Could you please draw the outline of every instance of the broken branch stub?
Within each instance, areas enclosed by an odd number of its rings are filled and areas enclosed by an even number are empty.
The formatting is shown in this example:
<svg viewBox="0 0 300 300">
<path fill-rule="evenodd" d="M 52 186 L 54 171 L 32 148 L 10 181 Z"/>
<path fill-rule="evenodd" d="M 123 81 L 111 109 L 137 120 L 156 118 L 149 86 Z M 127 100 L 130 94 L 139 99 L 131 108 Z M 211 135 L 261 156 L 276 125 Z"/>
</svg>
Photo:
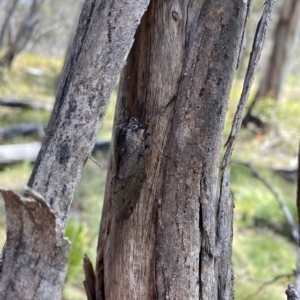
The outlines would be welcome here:
<svg viewBox="0 0 300 300">
<path fill-rule="evenodd" d="M 5 249 L 5 258 L 1 274 L 0 289 L 1 299 L 60 299 L 63 285 L 67 269 L 67 264 L 70 247 L 70 243 L 66 238 L 58 239 L 56 233 L 56 217 L 44 198 L 33 190 L 27 187 L 25 190 L 30 197 L 25 198 L 11 190 L 2 188 L 0 190 L 5 202 L 7 230 L 7 237 Z"/>
</svg>

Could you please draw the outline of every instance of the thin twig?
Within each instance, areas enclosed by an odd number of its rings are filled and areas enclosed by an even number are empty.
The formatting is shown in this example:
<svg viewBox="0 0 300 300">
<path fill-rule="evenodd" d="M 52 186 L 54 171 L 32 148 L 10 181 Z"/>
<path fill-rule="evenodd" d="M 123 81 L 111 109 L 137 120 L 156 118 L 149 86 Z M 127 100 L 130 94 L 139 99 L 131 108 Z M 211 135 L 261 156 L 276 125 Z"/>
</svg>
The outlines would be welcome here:
<svg viewBox="0 0 300 300">
<path fill-rule="evenodd" d="M 296 274 L 282 274 L 273 278 L 272 280 L 265 282 L 259 286 L 259 288 L 255 291 L 247 296 L 244 300 L 248 300 L 252 298 L 262 292 L 265 287 L 274 283 L 278 280 L 285 277 L 289 277 L 288 278 L 293 276 Z"/>
<path fill-rule="evenodd" d="M 253 4 L 253 0 L 248 0 L 247 3 L 247 7 L 246 14 L 244 22 L 244 30 L 243 30 L 241 42 L 239 52 L 236 68 L 236 70 L 239 68 L 243 55 L 246 45 L 246 25 L 252 9 Z"/>
<path fill-rule="evenodd" d="M 89 154 L 89 158 L 97 165 L 102 169 L 104 168 L 90 155 Z"/>
<path fill-rule="evenodd" d="M 248 66 L 241 96 L 233 122 L 230 134 L 227 141 L 225 145 L 226 149 L 223 159 L 222 164 L 222 170 L 229 164 L 236 139 L 238 135 L 242 122 L 242 120 L 253 81 L 255 72 L 260 58 L 265 38 L 266 32 L 271 16 L 275 2 L 275 0 L 267 0 L 265 4 L 263 13 L 261 18 L 257 26 L 249 62 Z"/>
<path fill-rule="evenodd" d="M 153 138 L 152 137 L 152 141 L 154 145 L 155 145 L 157 149 L 163 157 L 164 157 L 170 160 L 171 161 L 176 165 L 176 162 L 171 158 L 163 153 L 163 152 L 159 147 Z"/>
<path fill-rule="evenodd" d="M 292 236 L 297 245 L 298 245 L 299 238 L 299 234 L 298 227 L 293 217 L 288 208 L 285 204 L 283 199 L 280 195 L 266 180 L 253 166 L 251 163 L 244 162 L 238 161 L 234 161 L 234 163 L 237 163 L 245 166 L 249 168 L 252 173 L 253 176 L 262 182 L 267 189 L 273 194 L 279 205 L 286 219 L 290 226 Z"/>
</svg>

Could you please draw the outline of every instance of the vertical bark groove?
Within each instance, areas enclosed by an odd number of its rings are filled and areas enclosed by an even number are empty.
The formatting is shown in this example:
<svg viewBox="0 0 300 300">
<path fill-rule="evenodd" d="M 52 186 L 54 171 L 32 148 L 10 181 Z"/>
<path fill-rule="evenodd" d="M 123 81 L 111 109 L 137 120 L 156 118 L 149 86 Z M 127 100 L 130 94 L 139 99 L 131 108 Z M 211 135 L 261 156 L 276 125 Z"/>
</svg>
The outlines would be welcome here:
<svg viewBox="0 0 300 300">
<path fill-rule="evenodd" d="M 174 96 L 176 100 L 156 118 L 152 119 L 148 127 L 152 138 L 159 146 L 164 154 L 176 161 L 176 165 L 162 155 L 153 142 L 145 157 L 145 178 L 138 202 L 131 216 L 119 225 L 111 218 L 110 203 L 113 196 L 111 189 L 111 174 L 107 179 L 107 186 L 98 244 L 97 277 L 105 279 L 96 281 L 97 294 L 102 294 L 104 290 L 106 299 L 230 299 L 232 292 L 231 269 L 221 263 L 217 248 L 217 223 L 222 216 L 227 218 L 223 225 L 230 228 L 232 219 L 232 201 L 224 204 L 218 217 L 218 185 L 221 139 L 228 98 L 239 50 L 247 8 L 246 1 L 208 1 L 178 0 L 161 2 L 154 0 L 150 4 L 136 34 L 134 43 L 121 76 L 115 122 L 122 120 L 122 111 L 121 98 L 124 102 L 129 116 L 134 116 L 141 120 L 147 120 L 168 103 Z M 226 247 L 226 256 L 231 267 L 231 247 Z M 223 210 L 228 210 L 228 215 L 224 214 Z"/>
</svg>

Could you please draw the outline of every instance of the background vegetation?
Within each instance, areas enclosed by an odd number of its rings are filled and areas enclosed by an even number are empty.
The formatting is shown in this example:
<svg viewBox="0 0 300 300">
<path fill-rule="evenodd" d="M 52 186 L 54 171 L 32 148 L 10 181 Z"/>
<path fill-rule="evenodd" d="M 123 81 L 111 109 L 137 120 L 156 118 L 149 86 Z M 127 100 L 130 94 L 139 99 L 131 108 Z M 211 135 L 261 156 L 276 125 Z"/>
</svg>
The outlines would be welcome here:
<svg viewBox="0 0 300 300">
<path fill-rule="evenodd" d="M 288 181 L 273 170 L 295 168 L 300 130 L 299 75 L 297 67 L 300 56 L 297 52 L 279 101 L 275 101 L 271 98 L 262 101 L 255 107 L 254 114 L 264 122 L 264 130 L 249 126 L 241 131 L 233 156 L 231 189 L 235 203 L 233 258 L 235 277 L 235 299 L 285 299 L 284 291 L 288 282 L 294 282 L 293 271 L 296 267 L 296 250 L 287 221 L 274 197 L 259 180 L 253 177 L 249 169 L 238 162 L 251 162 L 264 177 L 281 195 L 296 220 L 297 216 L 295 203 L 296 195 L 296 185 L 294 181 Z M 69 263 L 69 268 L 64 293 L 64 299 L 86 299 L 82 283 L 83 279 L 82 262 L 83 255 L 87 253 L 91 259 L 95 261 L 97 238 L 102 209 L 108 154 L 97 152 L 94 156 L 104 168 L 102 169 L 89 160 L 86 165 L 69 214 L 66 235 L 73 243 Z M 56 89 L 64 59 L 64 54 L 58 47 L 56 51 L 25 51 L 16 57 L 11 68 L 1 67 L 0 72 L 0 97 L 36 99 L 42 103 L 54 103 Z M 20 123 L 47 122 L 50 117 L 49 111 L 0 107 L 0 128 Z M 21 193 L 30 176 L 32 165 L 28 162 L 0 166 L 0 185 L 13 189 Z M 242 68 L 238 73 L 233 85 L 225 127 L 224 144 L 229 133 L 232 120 L 241 91 L 243 74 L 246 63 L 243 61 Z M 111 97 L 111 102 L 98 140 L 110 140 L 116 95 L 115 91 Z M 0 145 L 26 143 L 42 139 L 38 134 L 0 140 Z M 0 246 L 5 242 L 5 215 L 3 201 L 0 201 Z M 254 27 L 250 26 L 249 40 L 254 32 Z M 31 69 L 40 70 L 40 75 L 34 75 Z M 254 292 L 263 285 L 263 290 L 259 293 Z M 255 83 L 259 82 L 259 76 L 263 76 L 262 69 Z M 244 56 L 246 61 L 249 53 L 246 51 Z M 255 96 L 253 91 L 249 101 Z M 74 20 L 78 16 L 74 12 Z"/>
</svg>

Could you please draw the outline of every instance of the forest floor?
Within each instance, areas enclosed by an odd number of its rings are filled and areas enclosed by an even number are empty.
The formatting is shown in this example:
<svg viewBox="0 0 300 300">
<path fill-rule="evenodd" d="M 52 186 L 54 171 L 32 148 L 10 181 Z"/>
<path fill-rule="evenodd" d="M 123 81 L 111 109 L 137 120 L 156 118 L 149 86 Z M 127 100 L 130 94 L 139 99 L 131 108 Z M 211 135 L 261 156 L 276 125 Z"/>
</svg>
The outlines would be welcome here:
<svg viewBox="0 0 300 300">
<path fill-rule="evenodd" d="M 297 221 L 296 204 L 296 181 L 288 181 L 276 173 L 273 169 L 296 169 L 300 127 L 300 106 L 298 98 L 294 95 L 300 94 L 296 79 L 290 74 L 280 101 L 276 103 L 271 99 L 262 100 L 254 111 L 265 123 L 265 132 L 258 132 L 251 128 L 242 128 L 235 149 L 231 166 L 232 180 L 231 189 L 235 204 L 233 255 L 233 262 L 235 277 L 235 299 L 286 299 L 284 292 L 288 282 L 296 283 L 293 273 L 296 267 L 296 246 L 292 238 L 288 223 L 274 196 L 261 181 L 254 177 L 249 168 L 242 163 L 251 163 L 281 196 L 293 216 Z M 82 262 L 83 255 L 87 253 L 91 259 L 95 261 L 97 238 L 102 209 L 108 154 L 97 152 L 95 157 L 105 169 L 101 169 L 89 160 L 86 165 L 69 214 L 66 235 L 72 242 L 72 247 L 66 284 L 64 290 L 64 299 L 86 299 L 82 283 L 83 279 Z M 42 103 L 53 104 L 58 79 L 63 63 L 62 59 L 42 57 L 31 54 L 26 54 L 18 56 L 10 70 L 0 70 L 0 97 L 38 100 Z M 47 122 L 51 116 L 49 111 L 0 107 L 0 128 L 21 123 Z M 0 186 L 11 188 L 21 193 L 29 178 L 33 166 L 28 161 L 12 165 L 0 166 Z M 242 80 L 236 79 L 233 85 L 225 126 L 224 143 L 230 131 L 231 124 L 242 87 Z M 111 102 L 99 136 L 99 140 L 110 140 L 116 95 L 115 91 L 111 97 Z M 35 134 L 0 141 L 0 145 L 24 143 L 43 140 L 41 136 Z M 5 242 L 5 215 L 3 201 L 0 201 L 0 245 Z"/>
</svg>

